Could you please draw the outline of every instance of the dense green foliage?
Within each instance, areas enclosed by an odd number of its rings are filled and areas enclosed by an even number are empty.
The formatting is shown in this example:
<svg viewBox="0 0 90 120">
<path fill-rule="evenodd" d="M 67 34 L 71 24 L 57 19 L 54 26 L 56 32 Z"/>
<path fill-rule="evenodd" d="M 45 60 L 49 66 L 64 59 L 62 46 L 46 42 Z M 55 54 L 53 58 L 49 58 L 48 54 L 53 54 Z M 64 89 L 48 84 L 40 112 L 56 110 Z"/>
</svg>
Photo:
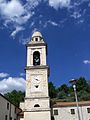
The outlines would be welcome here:
<svg viewBox="0 0 90 120">
<path fill-rule="evenodd" d="M 55 99 L 61 101 L 75 101 L 74 93 L 72 85 L 69 86 L 65 84 L 62 85 L 57 88 L 54 86 L 52 82 L 48 83 L 50 84 L 49 87 L 49 94 L 51 99 Z M 85 78 L 84 77 L 80 77 L 77 81 L 76 86 L 78 98 L 79 101 L 83 101 L 90 100 L 90 81 L 85 80 Z"/>
<path fill-rule="evenodd" d="M 20 91 L 13 90 L 11 93 L 7 93 L 3 95 L 12 103 L 17 106 L 19 106 L 19 103 L 23 101 L 24 101 L 24 99 L 25 93 Z"/>
<path fill-rule="evenodd" d="M 52 82 L 49 82 L 49 94 L 51 98 L 55 98 L 56 96 L 56 91 L 55 87 Z"/>
<path fill-rule="evenodd" d="M 53 99 L 61 101 L 75 101 L 75 98 L 73 89 L 72 85 L 69 86 L 65 84 L 62 85 L 57 88 L 56 88 L 52 82 L 49 82 L 49 95 L 51 99 Z M 81 101 L 85 101 L 90 100 L 90 81 L 85 80 L 85 79 L 84 77 L 80 77 L 77 81 L 76 86 L 77 86 L 77 90 L 78 100 Z M 7 99 L 8 98 L 11 102 L 17 106 L 19 106 L 19 103 L 22 101 L 24 101 L 25 93 L 24 93 L 20 91 L 13 90 L 11 93 L 8 93 L 4 95 Z"/>
</svg>

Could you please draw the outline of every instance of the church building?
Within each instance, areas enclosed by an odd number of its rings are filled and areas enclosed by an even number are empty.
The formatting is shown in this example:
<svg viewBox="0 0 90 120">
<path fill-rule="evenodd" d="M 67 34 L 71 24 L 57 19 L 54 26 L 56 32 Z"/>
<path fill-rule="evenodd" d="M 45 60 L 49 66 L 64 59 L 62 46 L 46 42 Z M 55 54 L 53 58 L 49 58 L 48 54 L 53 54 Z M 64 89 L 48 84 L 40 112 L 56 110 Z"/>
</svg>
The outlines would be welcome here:
<svg viewBox="0 0 90 120">
<path fill-rule="evenodd" d="M 49 71 L 49 67 L 47 65 L 46 60 L 47 50 L 47 46 L 40 32 L 34 32 L 32 36 L 31 40 L 27 45 L 27 63 L 25 68 L 26 72 L 26 90 L 25 99 L 24 103 L 22 103 L 21 102 L 20 107 L 23 111 L 24 115 L 24 117 L 20 119 L 22 120 L 51 120 L 51 113 L 50 104 L 50 100 L 48 92 L 48 83 Z"/>
</svg>

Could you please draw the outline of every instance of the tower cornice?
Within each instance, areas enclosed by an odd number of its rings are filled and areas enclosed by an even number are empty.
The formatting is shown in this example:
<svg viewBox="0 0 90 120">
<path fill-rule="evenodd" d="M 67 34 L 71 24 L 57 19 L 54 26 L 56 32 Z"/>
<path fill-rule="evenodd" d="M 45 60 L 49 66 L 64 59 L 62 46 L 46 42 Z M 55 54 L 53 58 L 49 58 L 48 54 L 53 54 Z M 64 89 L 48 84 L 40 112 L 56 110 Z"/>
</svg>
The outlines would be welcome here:
<svg viewBox="0 0 90 120">
<path fill-rule="evenodd" d="M 27 66 L 26 65 L 25 70 L 30 70 L 34 69 L 32 70 L 37 69 L 35 70 L 40 69 L 47 69 L 48 71 L 48 77 L 50 74 L 50 70 L 49 66 L 45 65 L 41 66 Z"/>
<path fill-rule="evenodd" d="M 39 46 L 48 46 L 46 45 L 48 44 L 39 42 L 37 43 L 30 43 L 26 44 L 26 47 L 31 47 L 36 46 L 34 47 Z"/>
<path fill-rule="evenodd" d="M 39 65 L 35 66 L 26 66 L 25 68 L 26 70 L 31 69 L 47 69 L 45 68 L 49 69 L 50 68 L 46 65 Z"/>
</svg>

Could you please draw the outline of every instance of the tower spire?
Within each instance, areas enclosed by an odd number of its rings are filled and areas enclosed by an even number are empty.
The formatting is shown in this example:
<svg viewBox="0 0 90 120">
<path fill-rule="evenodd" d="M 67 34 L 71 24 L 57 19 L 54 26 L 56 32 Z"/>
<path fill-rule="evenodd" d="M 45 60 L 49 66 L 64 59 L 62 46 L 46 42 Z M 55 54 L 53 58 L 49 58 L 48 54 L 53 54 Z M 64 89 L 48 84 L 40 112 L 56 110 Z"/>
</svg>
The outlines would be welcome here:
<svg viewBox="0 0 90 120">
<path fill-rule="evenodd" d="M 45 43 L 43 39 L 42 34 L 39 32 L 37 31 L 33 33 L 31 37 L 31 41 L 28 43 L 30 44 L 34 43 L 33 44 L 41 43 Z"/>
</svg>

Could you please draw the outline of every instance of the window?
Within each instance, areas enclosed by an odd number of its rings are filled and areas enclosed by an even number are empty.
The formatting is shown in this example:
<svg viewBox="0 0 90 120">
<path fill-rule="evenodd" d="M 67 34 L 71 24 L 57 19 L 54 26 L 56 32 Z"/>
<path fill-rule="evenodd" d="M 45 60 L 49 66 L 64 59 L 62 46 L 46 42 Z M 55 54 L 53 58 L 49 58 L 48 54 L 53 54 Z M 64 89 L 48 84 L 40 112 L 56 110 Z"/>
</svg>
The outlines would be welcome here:
<svg viewBox="0 0 90 120">
<path fill-rule="evenodd" d="M 35 41 L 38 41 L 38 38 L 35 38 Z"/>
<path fill-rule="evenodd" d="M 52 117 L 51 115 L 51 120 L 55 120 L 53 115 Z"/>
<path fill-rule="evenodd" d="M 35 104 L 34 107 L 40 107 L 40 105 L 39 104 Z"/>
<path fill-rule="evenodd" d="M 5 115 L 5 120 L 7 120 L 7 115 Z"/>
<path fill-rule="evenodd" d="M 90 108 L 87 108 L 87 112 L 90 113 Z"/>
<path fill-rule="evenodd" d="M 71 109 L 71 114 L 75 114 L 75 109 Z"/>
<path fill-rule="evenodd" d="M 16 106 L 15 108 L 15 114 L 16 112 Z"/>
<path fill-rule="evenodd" d="M 7 108 L 9 111 L 9 103 L 7 103 Z"/>
<path fill-rule="evenodd" d="M 20 118 L 24 118 L 24 115 L 22 114 L 20 114 Z"/>
<path fill-rule="evenodd" d="M 12 117 L 10 117 L 10 120 L 12 120 Z"/>
<path fill-rule="evenodd" d="M 54 115 L 58 115 L 58 110 L 54 110 Z"/>
<path fill-rule="evenodd" d="M 40 65 L 40 53 L 37 51 L 36 50 L 33 54 L 33 65 L 36 65 L 34 66 L 39 65 Z"/>
</svg>

